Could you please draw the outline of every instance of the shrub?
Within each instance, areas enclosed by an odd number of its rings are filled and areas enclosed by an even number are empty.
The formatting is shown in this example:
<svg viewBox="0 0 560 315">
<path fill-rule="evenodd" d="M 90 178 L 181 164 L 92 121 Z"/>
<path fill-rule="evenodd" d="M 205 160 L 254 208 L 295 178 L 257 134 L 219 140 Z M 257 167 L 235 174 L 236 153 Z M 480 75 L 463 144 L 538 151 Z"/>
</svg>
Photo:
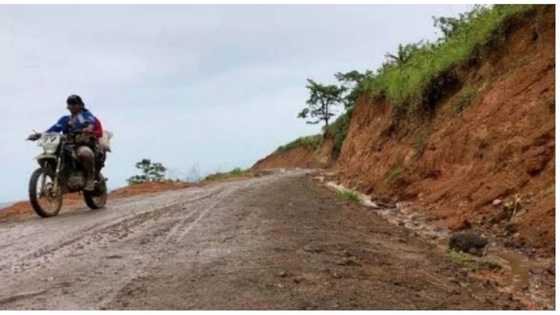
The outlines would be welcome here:
<svg viewBox="0 0 560 315">
<path fill-rule="evenodd" d="M 360 202 L 360 200 L 359 196 L 355 192 L 347 190 L 338 190 L 336 194 L 337 198 L 344 201 L 356 202 L 356 203 Z"/>
<path fill-rule="evenodd" d="M 135 167 L 140 170 L 141 170 L 141 174 L 133 176 L 127 179 L 129 185 L 132 185 L 147 182 L 160 182 L 165 181 L 165 174 L 168 169 L 158 162 L 153 162 L 149 159 L 143 159 L 136 163 Z"/>
<path fill-rule="evenodd" d="M 318 149 L 321 145 L 323 141 L 323 136 L 321 135 L 311 135 L 313 136 L 309 136 L 301 137 L 285 145 L 283 145 L 277 148 L 276 153 L 279 153 L 287 151 L 301 146 L 302 147 L 308 148 L 312 150 L 314 150 Z"/>
<path fill-rule="evenodd" d="M 487 270 L 498 270 L 502 269 L 502 265 L 498 262 L 490 258 L 478 258 L 468 254 L 460 252 L 451 249 L 447 251 L 447 255 L 450 261 L 458 266 L 466 268 L 472 271 Z"/>
<path fill-rule="evenodd" d="M 251 176 L 253 174 L 248 170 L 244 170 L 238 167 L 228 172 L 217 172 L 213 174 L 211 174 L 205 177 L 205 180 L 219 180 L 232 178 L 241 177 Z"/>
</svg>

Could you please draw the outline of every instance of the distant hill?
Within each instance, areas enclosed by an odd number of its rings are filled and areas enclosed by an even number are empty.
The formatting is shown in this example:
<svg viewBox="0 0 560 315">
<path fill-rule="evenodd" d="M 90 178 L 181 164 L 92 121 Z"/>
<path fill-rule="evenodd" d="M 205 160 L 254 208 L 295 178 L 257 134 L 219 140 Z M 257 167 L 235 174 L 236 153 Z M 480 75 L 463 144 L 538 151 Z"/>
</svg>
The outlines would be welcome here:
<svg viewBox="0 0 560 315">
<path fill-rule="evenodd" d="M 12 202 L 0 202 L 0 210 L 8 207 L 12 205 L 14 203 Z"/>
</svg>

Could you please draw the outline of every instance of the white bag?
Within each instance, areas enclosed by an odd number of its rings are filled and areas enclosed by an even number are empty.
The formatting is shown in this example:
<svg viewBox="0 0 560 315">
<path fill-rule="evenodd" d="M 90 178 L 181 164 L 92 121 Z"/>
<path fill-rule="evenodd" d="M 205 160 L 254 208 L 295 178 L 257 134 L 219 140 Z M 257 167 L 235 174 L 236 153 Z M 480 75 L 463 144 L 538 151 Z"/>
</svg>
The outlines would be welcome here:
<svg viewBox="0 0 560 315">
<path fill-rule="evenodd" d="M 111 148 L 110 143 L 112 136 L 113 138 L 113 133 L 109 131 L 105 130 L 104 129 L 102 137 L 99 140 L 99 144 L 101 148 L 107 152 L 111 152 Z"/>
</svg>

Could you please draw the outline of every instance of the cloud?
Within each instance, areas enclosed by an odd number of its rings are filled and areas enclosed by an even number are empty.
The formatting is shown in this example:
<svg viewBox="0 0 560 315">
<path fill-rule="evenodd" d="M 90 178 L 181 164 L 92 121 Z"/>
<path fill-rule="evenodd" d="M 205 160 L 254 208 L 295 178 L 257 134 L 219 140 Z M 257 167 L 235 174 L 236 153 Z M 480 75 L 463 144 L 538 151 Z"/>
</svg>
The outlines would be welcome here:
<svg viewBox="0 0 560 315">
<path fill-rule="evenodd" d="M 0 107 L 3 121 L 0 136 L 0 163 L 5 166 L 2 179 L 6 183 L 0 193 L 0 202 L 24 198 L 28 176 L 36 166 L 32 158 L 38 151 L 34 144 L 22 141 L 32 128 L 44 130 L 65 113 L 64 100 L 69 93 L 81 94 L 91 109 L 116 136 L 105 173 L 113 187 L 125 184 L 125 179 L 135 173 L 134 163 L 144 157 L 163 162 L 177 173 L 186 172 L 196 163 L 202 173 L 239 166 L 246 167 L 284 143 L 298 136 L 319 132 L 319 127 L 306 125 L 295 117 L 307 97 L 304 80 L 309 77 L 332 83 L 334 73 L 340 71 L 375 69 L 382 61 L 385 53 L 396 50 L 399 43 L 435 38 L 431 15 L 453 15 L 466 10 L 467 6 L 309 6 L 218 6 L 175 5 L 171 6 L 66 6 L 3 6 L 0 11 Z"/>
</svg>

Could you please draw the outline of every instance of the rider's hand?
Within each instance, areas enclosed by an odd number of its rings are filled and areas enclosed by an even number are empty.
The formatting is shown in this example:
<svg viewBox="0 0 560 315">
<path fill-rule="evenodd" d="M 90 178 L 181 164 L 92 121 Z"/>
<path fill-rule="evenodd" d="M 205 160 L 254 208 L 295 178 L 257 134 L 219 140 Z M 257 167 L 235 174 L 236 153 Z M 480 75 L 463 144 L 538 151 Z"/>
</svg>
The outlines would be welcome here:
<svg viewBox="0 0 560 315">
<path fill-rule="evenodd" d="M 40 133 L 35 133 L 33 134 L 32 134 L 26 139 L 30 141 L 35 141 L 39 139 L 40 138 L 42 134 Z"/>
</svg>

